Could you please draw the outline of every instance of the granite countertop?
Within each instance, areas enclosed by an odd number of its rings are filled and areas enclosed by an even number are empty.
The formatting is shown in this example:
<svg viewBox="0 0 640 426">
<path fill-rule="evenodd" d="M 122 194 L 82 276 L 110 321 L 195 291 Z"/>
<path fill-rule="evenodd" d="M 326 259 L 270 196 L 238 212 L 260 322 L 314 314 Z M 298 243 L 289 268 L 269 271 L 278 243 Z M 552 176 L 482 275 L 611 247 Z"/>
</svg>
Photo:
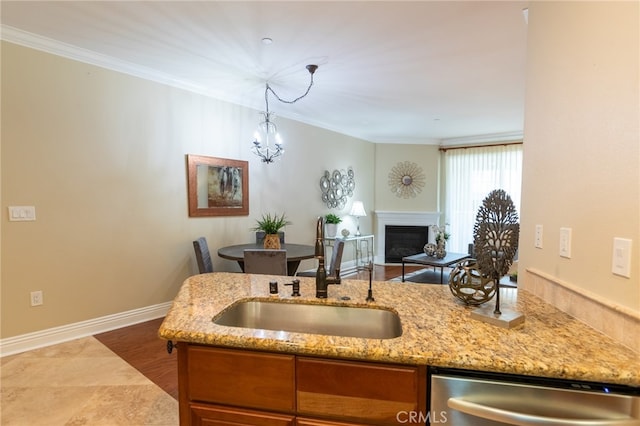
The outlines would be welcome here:
<svg viewBox="0 0 640 426">
<path fill-rule="evenodd" d="M 524 324 L 512 329 L 505 329 L 470 318 L 470 312 L 477 308 L 467 306 L 452 295 L 447 285 L 438 285 L 373 281 L 374 302 L 366 303 L 368 285 L 366 281 L 343 279 L 341 285 L 329 285 L 329 299 L 315 299 L 315 279 L 301 277 L 301 297 L 291 298 L 291 287 L 282 285 L 292 278 L 234 273 L 215 273 L 192 276 L 185 281 L 159 330 L 160 337 L 170 340 L 220 346 L 273 351 L 315 356 L 417 365 L 425 365 L 631 385 L 640 387 L 640 355 L 527 292 L 513 289 L 501 289 L 501 307 L 514 309 L 526 315 Z M 284 302 L 297 302 L 390 308 L 400 315 L 403 331 L 402 336 L 391 339 L 369 339 L 284 332 L 222 326 L 213 323 L 211 319 L 238 300 L 279 299 Z M 274 278 L 279 281 L 279 295 L 270 297 L 268 282 Z M 350 297 L 349 301 L 340 300 L 344 296 Z"/>
</svg>

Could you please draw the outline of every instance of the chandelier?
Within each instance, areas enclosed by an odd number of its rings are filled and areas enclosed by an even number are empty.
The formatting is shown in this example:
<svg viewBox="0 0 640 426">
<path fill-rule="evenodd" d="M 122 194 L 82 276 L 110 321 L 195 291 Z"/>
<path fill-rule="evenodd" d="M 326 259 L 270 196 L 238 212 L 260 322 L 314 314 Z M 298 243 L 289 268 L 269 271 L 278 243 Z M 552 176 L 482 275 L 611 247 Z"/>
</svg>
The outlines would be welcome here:
<svg viewBox="0 0 640 426">
<path fill-rule="evenodd" d="M 319 66 L 315 65 L 307 65 L 306 68 L 310 74 L 310 82 L 304 94 L 291 101 L 285 100 L 279 97 L 275 91 L 271 88 L 268 82 L 266 83 L 265 94 L 265 111 L 261 113 L 264 120 L 260 122 L 254 134 L 253 145 L 250 150 L 256 155 L 261 158 L 261 161 L 268 164 L 273 162 L 284 153 L 283 142 L 277 130 L 277 125 L 273 122 L 274 114 L 269 110 L 268 93 L 271 92 L 280 102 L 292 104 L 305 97 L 309 92 L 313 83 L 313 75 Z"/>
</svg>

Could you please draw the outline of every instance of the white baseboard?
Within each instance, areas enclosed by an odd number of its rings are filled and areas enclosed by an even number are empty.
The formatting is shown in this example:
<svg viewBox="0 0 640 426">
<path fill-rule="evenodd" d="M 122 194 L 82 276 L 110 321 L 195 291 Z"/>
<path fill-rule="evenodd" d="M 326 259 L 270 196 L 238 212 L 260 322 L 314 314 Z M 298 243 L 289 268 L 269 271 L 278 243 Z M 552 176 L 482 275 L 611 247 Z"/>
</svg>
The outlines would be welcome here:
<svg viewBox="0 0 640 426">
<path fill-rule="evenodd" d="M 23 352 L 64 342 L 104 332 L 151 320 L 165 316 L 172 302 L 163 303 L 84 321 L 7 338 L 0 340 L 0 357 Z"/>
</svg>

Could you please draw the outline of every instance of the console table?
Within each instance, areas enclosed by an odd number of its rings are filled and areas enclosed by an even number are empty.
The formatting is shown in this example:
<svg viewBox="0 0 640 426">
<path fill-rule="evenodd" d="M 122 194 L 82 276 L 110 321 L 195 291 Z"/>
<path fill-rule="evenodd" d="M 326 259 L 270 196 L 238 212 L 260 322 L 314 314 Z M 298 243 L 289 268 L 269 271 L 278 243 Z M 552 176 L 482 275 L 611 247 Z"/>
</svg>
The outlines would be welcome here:
<svg viewBox="0 0 640 426">
<path fill-rule="evenodd" d="M 338 238 L 344 239 L 346 245 L 350 245 L 353 247 L 355 264 L 353 268 L 348 268 L 348 271 L 343 270 L 342 272 L 348 272 L 355 271 L 359 268 L 367 266 L 369 262 L 373 262 L 374 256 L 374 235 L 370 234 L 371 235 L 366 235 L 342 237 L 325 237 L 324 240 L 327 246 L 333 247 L 334 241 Z"/>
</svg>

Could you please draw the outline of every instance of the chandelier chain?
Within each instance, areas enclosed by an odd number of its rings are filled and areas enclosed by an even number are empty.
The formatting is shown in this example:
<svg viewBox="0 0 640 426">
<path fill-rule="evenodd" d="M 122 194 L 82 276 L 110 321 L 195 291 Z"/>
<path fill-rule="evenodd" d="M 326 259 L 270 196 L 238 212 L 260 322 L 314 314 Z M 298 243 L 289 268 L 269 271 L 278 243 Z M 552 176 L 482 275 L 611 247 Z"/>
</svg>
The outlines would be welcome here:
<svg viewBox="0 0 640 426">
<path fill-rule="evenodd" d="M 292 100 L 287 100 L 280 97 L 269 84 L 268 82 L 266 83 L 265 96 L 266 112 L 269 113 L 268 92 L 271 92 L 276 98 L 278 100 L 283 103 L 292 104 L 307 96 L 310 90 L 313 85 L 313 74 L 310 74 L 310 81 L 309 85 L 304 93 L 300 96 Z"/>
</svg>

